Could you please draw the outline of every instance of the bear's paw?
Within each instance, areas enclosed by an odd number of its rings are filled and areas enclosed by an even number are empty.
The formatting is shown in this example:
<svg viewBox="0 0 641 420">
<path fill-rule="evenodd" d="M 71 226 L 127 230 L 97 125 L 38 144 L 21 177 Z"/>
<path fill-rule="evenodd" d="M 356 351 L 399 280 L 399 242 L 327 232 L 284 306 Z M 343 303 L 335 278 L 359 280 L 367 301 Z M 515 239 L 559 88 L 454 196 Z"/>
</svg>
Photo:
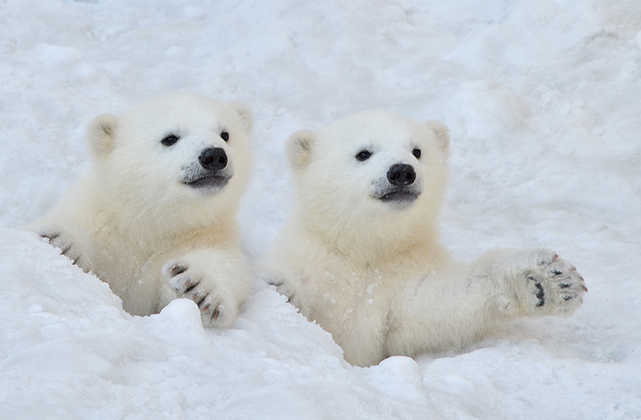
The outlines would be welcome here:
<svg viewBox="0 0 641 420">
<path fill-rule="evenodd" d="M 553 315 L 572 314 L 583 302 L 583 295 L 587 290 L 582 277 L 571 263 L 561 258 L 553 251 L 541 248 L 537 253 L 534 264 L 524 270 L 521 281 L 525 282 L 525 292 L 521 299 L 528 312 L 544 315 Z"/>
<path fill-rule="evenodd" d="M 162 273 L 165 280 L 173 289 L 176 294 L 179 298 L 185 298 L 193 300 L 198 306 L 201 312 L 201 318 L 205 327 L 227 327 L 229 322 L 233 322 L 235 315 L 234 309 L 237 303 L 233 302 L 229 302 L 230 298 L 227 298 L 222 286 L 204 269 L 195 264 L 191 264 L 185 261 L 179 260 L 167 262 L 162 269 Z"/>
<path fill-rule="evenodd" d="M 61 254 L 67 257 L 76 265 L 81 266 L 81 261 L 82 255 L 79 249 L 80 247 L 76 245 L 73 236 L 67 232 L 55 226 L 42 226 L 34 230 L 40 237 L 48 241 L 49 244 L 61 250 Z"/>
<path fill-rule="evenodd" d="M 288 302 L 296 307 L 300 307 L 300 303 L 297 298 L 297 294 L 295 285 L 289 281 L 282 278 L 271 278 L 267 280 L 268 284 L 275 287 L 276 291 L 280 294 L 286 297 Z"/>
</svg>

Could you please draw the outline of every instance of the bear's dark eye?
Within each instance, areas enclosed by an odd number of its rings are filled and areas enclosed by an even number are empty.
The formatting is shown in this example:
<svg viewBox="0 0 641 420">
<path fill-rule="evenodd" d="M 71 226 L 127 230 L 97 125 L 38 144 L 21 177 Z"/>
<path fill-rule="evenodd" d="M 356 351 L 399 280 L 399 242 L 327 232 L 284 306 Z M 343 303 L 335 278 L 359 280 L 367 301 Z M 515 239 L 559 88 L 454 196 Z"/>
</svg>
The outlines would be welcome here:
<svg viewBox="0 0 641 420">
<path fill-rule="evenodd" d="M 412 153 L 418 160 L 421 156 L 421 150 L 417 148 L 415 148 L 412 152 Z"/>
<path fill-rule="evenodd" d="M 370 151 L 366 150 L 362 150 L 356 155 L 356 159 L 360 161 L 365 161 L 370 158 L 370 157 L 372 154 Z"/>
<path fill-rule="evenodd" d="M 171 146 L 175 144 L 180 138 L 180 137 L 173 134 L 170 134 L 161 140 L 161 143 L 165 146 Z"/>
<path fill-rule="evenodd" d="M 224 131 L 222 132 L 221 132 L 220 136 L 226 143 L 229 139 L 229 133 Z"/>
</svg>

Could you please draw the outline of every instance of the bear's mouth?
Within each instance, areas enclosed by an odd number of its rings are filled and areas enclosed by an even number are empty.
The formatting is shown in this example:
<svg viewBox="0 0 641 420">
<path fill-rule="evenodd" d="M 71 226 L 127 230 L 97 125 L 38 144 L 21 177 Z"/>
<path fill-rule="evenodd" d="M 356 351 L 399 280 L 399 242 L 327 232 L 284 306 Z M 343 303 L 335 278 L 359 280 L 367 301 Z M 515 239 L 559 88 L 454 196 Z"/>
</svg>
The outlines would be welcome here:
<svg viewBox="0 0 641 420">
<path fill-rule="evenodd" d="M 216 175 L 206 175 L 199 178 L 193 179 L 194 180 L 185 181 L 185 184 L 192 188 L 197 189 L 208 189 L 221 188 L 225 186 L 228 182 L 229 178 L 224 176 Z"/>
<path fill-rule="evenodd" d="M 382 195 L 379 199 L 384 202 L 398 202 L 413 201 L 418 198 L 418 194 L 414 192 L 406 190 L 400 190 L 398 191 L 392 191 Z"/>
<path fill-rule="evenodd" d="M 374 197 L 389 206 L 396 209 L 404 209 L 408 207 L 414 203 L 419 196 L 421 191 L 414 189 L 400 188 L 398 189 L 394 189 L 381 192 Z"/>
<path fill-rule="evenodd" d="M 384 195 L 379 199 L 382 201 L 402 201 L 415 200 L 419 197 L 415 192 L 409 191 L 392 191 Z"/>
</svg>

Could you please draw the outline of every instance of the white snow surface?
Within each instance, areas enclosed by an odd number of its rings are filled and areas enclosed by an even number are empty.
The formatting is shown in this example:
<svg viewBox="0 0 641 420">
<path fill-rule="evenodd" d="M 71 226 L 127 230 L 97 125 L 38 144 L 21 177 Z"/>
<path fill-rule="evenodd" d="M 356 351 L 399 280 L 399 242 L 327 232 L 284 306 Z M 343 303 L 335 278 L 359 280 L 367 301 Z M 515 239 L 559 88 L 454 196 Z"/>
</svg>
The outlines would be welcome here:
<svg viewBox="0 0 641 420">
<path fill-rule="evenodd" d="M 352 1 L 118 0 L 4 0 L 0 10 L 0 419 L 641 419 L 641 282 L 636 265 L 641 263 L 641 3 L 637 0 L 356 0 Z M 255 171 L 239 216 L 246 251 L 253 261 L 264 253 L 292 207 L 292 192 L 283 150 L 286 137 L 299 128 L 315 129 L 349 114 L 371 108 L 386 108 L 416 119 L 436 118 L 448 124 L 452 133 L 451 181 L 442 216 L 443 238 L 458 259 L 471 260 L 490 247 L 547 246 L 577 265 L 589 289 L 583 306 L 570 319 L 552 318 L 516 321 L 462 352 L 391 358 L 372 368 L 355 368 L 343 361 L 341 350 L 320 327 L 305 320 L 285 299 L 256 279 L 255 293 L 230 330 L 202 329 L 194 303 L 177 299 L 159 314 L 148 317 L 129 316 L 105 283 L 73 266 L 60 252 L 21 227 L 46 213 L 90 164 L 82 136 L 88 121 L 103 112 L 119 113 L 150 97 L 175 90 L 196 91 L 219 100 L 243 99 L 255 112 Z"/>
</svg>

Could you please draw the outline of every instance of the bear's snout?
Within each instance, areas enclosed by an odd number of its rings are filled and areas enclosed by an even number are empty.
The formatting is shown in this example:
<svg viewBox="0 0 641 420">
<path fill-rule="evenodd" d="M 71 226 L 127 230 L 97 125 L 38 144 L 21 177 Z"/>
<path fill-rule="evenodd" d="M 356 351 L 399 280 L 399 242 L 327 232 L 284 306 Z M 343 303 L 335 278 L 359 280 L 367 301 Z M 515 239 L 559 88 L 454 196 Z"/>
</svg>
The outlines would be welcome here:
<svg viewBox="0 0 641 420">
<path fill-rule="evenodd" d="M 226 167 L 228 162 L 228 158 L 225 151 L 221 148 L 207 148 L 202 151 L 199 157 L 199 161 L 202 167 L 208 170 L 220 170 Z"/>
<path fill-rule="evenodd" d="M 403 164 L 396 164 L 391 166 L 387 174 L 387 177 L 390 183 L 394 185 L 409 185 L 413 184 L 416 178 L 416 174 L 413 167 L 411 165 Z"/>
</svg>

